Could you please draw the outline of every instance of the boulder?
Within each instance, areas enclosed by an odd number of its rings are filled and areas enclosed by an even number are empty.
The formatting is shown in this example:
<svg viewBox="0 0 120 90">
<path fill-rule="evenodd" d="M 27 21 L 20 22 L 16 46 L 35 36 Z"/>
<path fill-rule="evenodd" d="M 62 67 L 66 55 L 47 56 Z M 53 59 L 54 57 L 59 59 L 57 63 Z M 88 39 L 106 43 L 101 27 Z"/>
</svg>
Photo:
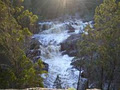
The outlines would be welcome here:
<svg viewBox="0 0 120 90">
<path fill-rule="evenodd" d="M 46 30 L 47 29 L 47 25 L 45 23 L 42 27 L 42 30 Z"/>
<path fill-rule="evenodd" d="M 49 66 L 47 63 L 43 62 L 44 67 L 41 69 L 48 72 Z M 41 70 L 38 65 L 36 68 L 38 71 Z"/>
<path fill-rule="evenodd" d="M 71 26 L 73 25 L 69 24 L 67 26 L 68 31 L 69 29 L 68 33 L 74 32 L 75 30 L 75 28 Z"/>
<path fill-rule="evenodd" d="M 64 52 L 63 54 L 67 54 L 71 56 L 76 56 L 78 51 L 77 48 L 77 41 L 82 39 L 81 36 L 81 34 L 74 34 L 72 35 L 68 38 L 68 39 L 61 43 L 61 51 L 65 51 Z"/>
<path fill-rule="evenodd" d="M 33 38 L 30 43 L 30 46 L 28 51 L 27 49 L 26 56 L 32 60 L 34 62 L 35 62 L 40 58 L 41 52 L 39 49 L 41 44 L 38 40 Z"/>
<path fill-rule="evenodd" d="M 34 25 L 29 26 L 30 31 L 34 34 L 36 34 L 40 32 L 39 25 L 38 23 L 34 23 L 36 24 Z"/>
<path fill-rule="evenodd" d="M 26 55 L 27 55 L 27 58 L 28 56 L 31 60 L 36 61 L 36 57 L 35 59 L 36 56 L 40 56 L 41 52 L 40 50 L 29 50 Z"/>
<path fill-rule="evenodd" d="M 37 49 L 39 49 L 41 44 L 37 39 L 33 38 L 30 43 L 30 50 Z"/>
<path fill-rule="evenodd" d="M 39 49 L 41 44 L 38 40 L 33 38 L 30 43 L 30 49 L 26 52 L 26 56 L 31 59 L 32 62 L 34 63 L 38 62 L 39 59 L 41 59 L 40 54 L 41 56 L 41 52 L 40 49 Z M 48 71 L 49 65 L 47 63 L 43 62 L 44 67 L 43 70 Z M 35 68 L 39 70 L 39 67 Z"/>
<path fill-rule="evenodd" d="M 43 70 L 48 71 L 49 67 L 49 65 L 47 63 L 43 62 L 44 67 Z"/>
<path fill-rule="evenodd" d="M 42 31 L 50 29 L 52 27 L 53 23 L 39 23 L 39 31 L 42 32 Z"/>
<path fill-rule="evenodd" d="M 84 78 L 81 78 L 79 82 L 80 82 L 79 85 L 79 86 L 78 90 L 86 90 L 88 87 L 88 79 Z"/>
</svg>

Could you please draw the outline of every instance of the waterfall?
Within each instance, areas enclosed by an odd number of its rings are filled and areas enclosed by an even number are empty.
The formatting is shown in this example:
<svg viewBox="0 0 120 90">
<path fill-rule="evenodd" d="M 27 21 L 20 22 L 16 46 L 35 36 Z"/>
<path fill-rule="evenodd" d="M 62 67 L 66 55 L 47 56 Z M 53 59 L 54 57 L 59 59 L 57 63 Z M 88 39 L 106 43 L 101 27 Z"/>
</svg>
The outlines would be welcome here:
<svg viewBox="0 0 120 90">
<path fill-rule="evenodd" d="M 73 34 L 77 34 L 83 32 L 84 28 L 88 23 L 84 23 L 80 20 L 69 20 L 71 21 L 57 22 L 57 21 L 52 22 L 48 22 L 38 23 L 40 24 L 40 28 L 42 32 L 33 36 L 35 38 L 37 38 L 42 45 L 40 47 L 41 53 L 41 57 L 44 62 L 48 64 L 49 64 L 49 68 L 48 75 L 44 77 L 44 83 L 45 87 L 50 88 L 54 88 L 54 83 L 56 79 L 56 78 L 58 74 L 61 80 L 61 84 L 62 88 L 76 88 L 77 86 L 78 76 L 79 72 L 70 65 L 74 57 L 71 57 L 66 54 L 67 55 L 62 55 L 62 52 L 60 52 L 61 47 L 60 44 L 62 42 L 72 35 Z M 68 33 L 68 25 L 70 25 L 75 29 L 74 32 L 72 32 Z M 44 26 L 44 31 L 43 29 Z"/>
</svg>

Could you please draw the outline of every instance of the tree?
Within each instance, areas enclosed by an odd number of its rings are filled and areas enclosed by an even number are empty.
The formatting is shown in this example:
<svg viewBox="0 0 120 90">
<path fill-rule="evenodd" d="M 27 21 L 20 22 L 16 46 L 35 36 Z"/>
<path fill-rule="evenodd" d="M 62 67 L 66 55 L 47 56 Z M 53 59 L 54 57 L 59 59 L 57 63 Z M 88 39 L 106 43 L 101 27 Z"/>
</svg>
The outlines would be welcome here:
<svg viewBox="0 0 120 90">
<path fill-rule="evenodd" d="M 97 31 L 98 29 L 98 32 L 96 36 L 98 37 L 96 37 L 100 42 L 101 40 L 101 43 L 98 47 L 100 57 L 102 61 L 102 62 L 106 64 L 104 67 L 105 72 L 107 75 L 108 82 L 108 86 L 107 90 L 109 90 L 111 86 L 112 83 L 114 83 L 113 80 L 114 82 L 115 71 L 118 66 L 119 59 L 118 54 L 119 56 L 119 48 L 120 50 L 119 44 L 120 40 L 119 42 L 120 35 L 119 37 L 120 33 L 119 28 L 120 21 L 119 18 L 120 20 L 119 14 L 120 16 L 120 3 L 115 0 L 104 0 L 103 4 L 102 4 L 98 7 L 97 7 L 95 15 L 95 27 Z"/>
<path fill-rule="evenodd" d="M 95 76 L 93 77 L 97 77 L 97 78 L 93 78 L 93 81 L 97 83 L 96 81 L 98 81 L 98 86 L 95 87 L 99 88 L 104 89 L 104 88 L 107 83 L 107 87 L 106 90 L 110 90 L 114 88 L 118 89 L 120 84 L 118 79 L 119 79 L 120 72 L 119 74 L 120 67 L 119 69 L 120 61 L 119 62 L 120 51 L 120 29 L 119 31 L 120 25 L 119 27 L 120 21 L 120 2 L 119 2 L 115 0 L 104 0 L 102 4 L 96 8 L 95 13 L 95 17 L 94 15 L 95 21 L 94 28 L 92 29 L 88 28 L 87 31 L 88 34 L 86 36 L 84 33 L 83 37 L 83 41 L 79 41 L 80 44 L 78 44 L 79 49 L 80 57 L 87 57 L 87 62 L 85 63 L 88 63 L 88 60 L 90 60 L 89 65 L 87 64 L 86 64 L 86 68 L 90 65 L 89 70 L 86 72 L 90 71 Z M 92 78 L 91 74 L 89 74 L 89 78 L 91 79 Z M 90 59 L 91 57 L 91 61 Z"/>
<path fill-rule="evenodd" d="M 43 80 L 41 76 L 40 75 L 44 72 L 42 68 L 43 68 L 43 63 L 40 61 L 36 62 L 36 64 L 34 64 L 26 55 L 26 49 L 25 45 L 27 46 L 26 42 L 29 41 L 30 37 L 32 34 L 29 28 L 30 25 L 34 26 L 35 21 L 36 23 L 37 17 L 37 16 L 32 14 L 32 12 L 27 11 L 29 10 L 24 10 L 24 7 L 19 4 L 18 6 L 13 4 L 12 3 L 14 3 L 14 1 L 11 3 L 10 0 L 0 0 L 0 72 L 1 70 L 0 77 L 0 88 L 4 88 L 2 89 L 9 88 L 23 88 L 32 87 L 36 87 L 38 86 L 43 87 Z M 24 17 L 30 18 L 29 19 L 29 24 L 25 26 L 26 22 L 23 22 L 25 18 Z M 39 70 L 36 69 L 36 65 L 41 69 Z"/>
<path fill-rule="evenodd" d="M 58 74 L 54 83 L 54 87 L 58 89 L 61 89 L 62 88 L 61 83 L 62 85 L 60 78 Z"/>
</svg>

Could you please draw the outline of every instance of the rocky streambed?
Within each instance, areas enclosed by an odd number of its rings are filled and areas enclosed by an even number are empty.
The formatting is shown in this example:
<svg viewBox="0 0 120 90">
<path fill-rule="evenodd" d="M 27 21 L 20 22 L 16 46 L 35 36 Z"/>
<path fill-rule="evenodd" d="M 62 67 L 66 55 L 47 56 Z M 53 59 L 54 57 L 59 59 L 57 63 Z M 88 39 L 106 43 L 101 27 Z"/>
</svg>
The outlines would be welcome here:
<svg viewBox="0 0 120 90">
<path fill-rule="evenodd" d="M 79 72 L 77 69 L 73 68 L 73 67 L 71 64 L 72 60 L 73 60 L 77 53 L 77 47 L 76 45 L 77 41 L 82 39 L 81 37 L 81 33 L 85 32 L 84 31 L 85 26 L 92 22 L 83 22 L 80 20 L 69 20 L 62 22 L 55 21 L 53 22 L 40 22 L 39 25 L 40 33 L 34 35 L 33 38 L 33 42 L 34 42 L 31 46 L 31 52 L 28 53 L 28 56 L 32 58 L 34 62 L 35 61 L 39 59 L 38 58 L 42 59 L 46 67 L 45 70 L 49 71 L 47 75 L 43 75 L 44 79 L 44 83 L 45 87 L 50 88 L 57 88 L 57 85 L 57 84 L 60 85 L 62 89 L 63 88 L 69 88 L 67 87 L 75 88 L 77 87 Z M 58 80 L 58 76 L 59 78 L 59 80 Z M 60 82 L 57 82 L 57 79 L 58 81 Z M 35 54 L 35 58 L 34 56 Z M 56 85 L 56 81 L 57 83 Z"/>
</svg>

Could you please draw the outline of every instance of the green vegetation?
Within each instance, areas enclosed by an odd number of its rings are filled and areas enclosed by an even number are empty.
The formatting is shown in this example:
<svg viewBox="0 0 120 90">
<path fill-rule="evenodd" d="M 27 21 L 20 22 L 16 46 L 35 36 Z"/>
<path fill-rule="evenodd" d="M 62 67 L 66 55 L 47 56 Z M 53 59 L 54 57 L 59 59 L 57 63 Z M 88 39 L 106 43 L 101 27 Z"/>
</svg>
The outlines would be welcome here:
<svg viewBox="0 0 120 90">
<path fill-rule="evenodd" d="M 92 29 L 89 24 L 85 29 L 85 33 L 82 34 L 82 39 L 77 42 L 78 55 L 76 55 L 77 59 L 74 61 L 74 65 L 81 71 L 83 69 L 85 73 L 81 76 L 88 79 L 88 85 L 97 88 L 104 90 L 119 90 L 120 88 L 120 32 L 120 0 L 64 0 L 10 0 L 0 0 L 0 89 L 11 88 L 20 88 L 39 87 L 43 87 L 43 79 L 40 75 L 46 72 L 43 70 L 44 66 L 42 61 L 38 59 L 38 62 L 33 63 L 33 61 L 28 58 L 26 54 L 28 49 L 30 48 L 29 44 L 32 33 L 35 33 L 37 22 L 37 20 L 45 19 L 43 20 L 54 19 L 62 16 L 69 15 L 74 16 L 77 12 L 81 18 L 85 20 L 92 20 L 94 15 L 94 21 L 95 23 Z M 58 75 L 54 83 L 55 88 L 62 88 L 61 84 L 62 84 L 59 76 Z M 79 82 L 78 80 L 78 90 L 79 90 Z M 34 48 L 35 44 L 30 47 Z M 71 87 L 69 90 L 73 90 Z M 79 79 L 81 78 L 79 75 Z"/>
<path fill-rule="evenodd" d="M 79 53 L 77 57 L 80 59 L 76 60 L 77 64 L 75 64 L 79 67 L 82 67 L 87 73 L 86 78 L 88 78 L 88 81 L 89 85 L 94 82 L 96 88 L 100 88 L 103 90 L 112 90 L 114 89 L 119 90 L 120 88 L 120 76 L 119 78 L 120 72 L 120 56 L 119 58 L 120 54 L 120 2 L 119 2 L 115 0 L 104 0 L 104 1 L 101 5 L 97 7 L 95 13 L 95 18 L 94 16 L 95 21 L 94 28 L 92 28 L 88 25 L 86 28 L 86 32 L 88 32 L 88 35 L 84 34 L 83 35 L 83 41 L 79 41 L 78 44 Z M 81 62 L 85 64 L 83 64 L 81 66 Z"/>
<path fill-rule="evenodd" d="M 40 60 L 34 64 L 33 63 L 26 55 L 25 53 L 28 48 L 27 49 L 29 39 L 32 34 L 32 30 L 31 27 L 34 27 L 34 23 L 35 24 L 38 17 L 31 12 L 27 10 L 26 9 L 25 11 L 23 6 L 21 6 L 23 0 L 17 0 L 19 1 L 13 0 L 4 0 L 0 0 L 0 88 L 20 88 L 33 87 L 38 86 L 43 87 L 42 79 L 40 75 L 44 72 L 43 71 L 42 68 L 44 67 L 41 60 Z M 39 67 L 39 70 L 35 69 Z"/>
</svg>

